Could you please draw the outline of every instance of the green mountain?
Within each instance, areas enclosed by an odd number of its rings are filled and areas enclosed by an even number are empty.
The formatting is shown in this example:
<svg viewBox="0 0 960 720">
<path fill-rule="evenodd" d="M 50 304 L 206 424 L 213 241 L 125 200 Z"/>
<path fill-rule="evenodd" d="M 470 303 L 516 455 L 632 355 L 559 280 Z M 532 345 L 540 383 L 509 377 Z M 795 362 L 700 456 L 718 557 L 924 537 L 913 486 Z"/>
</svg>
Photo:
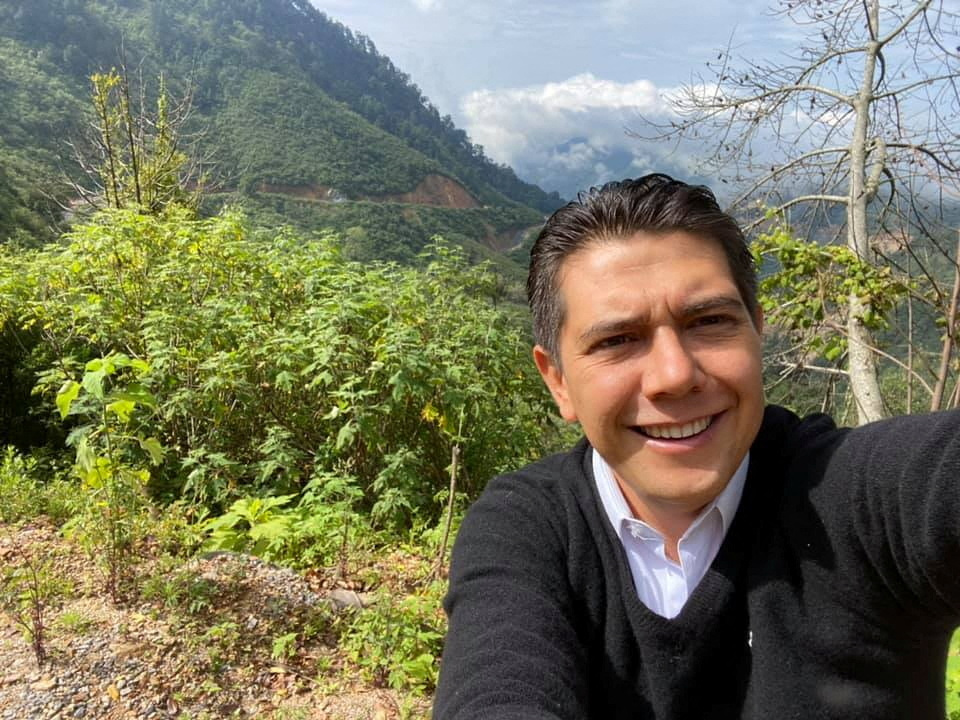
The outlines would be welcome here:
<svg viewBox="0 0 960 720">
<path fill-rule="evenodd" d="M 442 117 L 407 76 L 376 50 L 372 42 L 324 15 L 305 0 L 0 0 L 0 238 L 36 238 L 71 198 L 64 176 L 81 177 L 68 143 L 81 137 L 89 117 L 89 76 L 122 63 L 143 80 L 143 91 L 150 96 L 161 73 L 173 97 L 191 90 L 193 112 L 186 129 L 199 138 L 194 151 L 213 162 L 210 207 L 241 202 L 262 222 L 291 222 L 305 229 L 334 228 L 349 238 L 354 255 L 411 259 L 435 232 L 462 243 L 479 255 L 517 246 L 524 229 L 535 225 L 562 200 L 518 179 L 511 169 L 491 162 L 448 117 Z"/>
</svg>

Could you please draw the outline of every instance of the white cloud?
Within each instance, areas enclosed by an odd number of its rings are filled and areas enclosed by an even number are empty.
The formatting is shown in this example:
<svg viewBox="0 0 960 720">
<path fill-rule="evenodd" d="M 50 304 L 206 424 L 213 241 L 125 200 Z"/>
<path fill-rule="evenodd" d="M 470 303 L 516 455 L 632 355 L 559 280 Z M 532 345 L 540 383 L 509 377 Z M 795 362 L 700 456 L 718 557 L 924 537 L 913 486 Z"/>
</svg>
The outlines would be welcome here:
<svg viewBox="0 0 960 720">
<path fill-rule="evenodd" d="M 620 83 L 583 73 L 563 81 L 519 88 L 473 91 L 462 99 L 460 109 L 466 129 L 473 141 L 482 145 L 487 155 L 497 161 L 509 164 L 522 176 L 568 196 L 585 187 L 636 172 L 637 168 L 650 170 L 683 165 L 675 158 L 665 160 L 670 149 L 651 150 L 636 139 L 626 135 L 626 128 L 640 125 L 639 116 L 661 120 L 671 113 L 663 92 L 648 80 Z"/>
<path fill-rule="evenodd" d="M 438 9 L 442 3 L 442 0 L 411 0 L 412 4 L 419 10 L 422 12 L 428 12 L 435 9 Z"/>
<path fill-rule="evenodd" d="M 662 116 L 668 109 L 655 85 L 646 79 L 626 84 L 600 79 L 585 72 L 563 81 L 536 86 L 498 90 L 480 90 L 469 93 L 461 102 L 461 112 L 466 121 L 466 128 L 474 141 L 483 145 L 491 157 L 500 162 L 514 163 L 531 154 L 537 154 L 578 137 L 587 138 L 592 146 L 624 145 L 624 125 L 638 113 Z"/>
</svg>

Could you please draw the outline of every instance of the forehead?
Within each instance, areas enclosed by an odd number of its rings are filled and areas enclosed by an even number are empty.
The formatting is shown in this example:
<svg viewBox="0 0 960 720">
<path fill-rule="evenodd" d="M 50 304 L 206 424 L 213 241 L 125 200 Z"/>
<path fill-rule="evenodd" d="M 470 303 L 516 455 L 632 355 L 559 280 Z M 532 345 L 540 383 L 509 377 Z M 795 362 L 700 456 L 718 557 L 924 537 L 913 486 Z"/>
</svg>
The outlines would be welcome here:
<svg viewBox="0 0 960 720">
<path fill-rule="evenodd" d="M 565 288 L 585 274 L 601 275 L 605 273 L 630 274 L 645 285 L 655 286 L 660 275 L 668 268 L 671 275 L 683 277 L 685 268 L 691 272 L 710 264 L 713 274 L 736 285 L 723 244 L 714 238 L 679 230 L 658 232 L 640 231 L 629 235 L 617 236 L 609 235 L 591 238 L 579 248 L 565 257 L 560 266 L 556 283 L 558 293 L 562 300 Z"/>
</svg>

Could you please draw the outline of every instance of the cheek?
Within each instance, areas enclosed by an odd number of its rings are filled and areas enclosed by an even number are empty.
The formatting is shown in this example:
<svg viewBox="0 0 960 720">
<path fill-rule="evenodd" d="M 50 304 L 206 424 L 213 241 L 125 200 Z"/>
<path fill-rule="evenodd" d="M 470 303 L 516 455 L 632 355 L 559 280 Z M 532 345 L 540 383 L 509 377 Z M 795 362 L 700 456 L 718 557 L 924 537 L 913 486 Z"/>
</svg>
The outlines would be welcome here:
<svg viewBox="0 0 960 720">
<path fill-rule="evenodd" d="M 581 409 L 581 414 L 588 414 L 600 421 L 618 417 L 634 408 L 639 394 L 639 386 L 633 382 L 629 373 L 620 368 L 611 368 L 597 368 L 584 377 L 578 388 L 577 402 Z"/>
</svg>

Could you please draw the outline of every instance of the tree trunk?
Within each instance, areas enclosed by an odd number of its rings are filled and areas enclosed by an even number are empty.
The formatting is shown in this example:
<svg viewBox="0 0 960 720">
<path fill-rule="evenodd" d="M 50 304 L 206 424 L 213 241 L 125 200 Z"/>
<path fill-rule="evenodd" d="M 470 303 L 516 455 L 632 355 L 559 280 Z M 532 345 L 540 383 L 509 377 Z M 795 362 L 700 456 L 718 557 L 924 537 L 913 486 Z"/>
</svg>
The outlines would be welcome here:
<svg viewBox="0 0 960 720">
<path fill-rule="evenodd" d="M 941 409 L 943 396 L 949 373 L 949 362 L 953 351 L 955 327 L 957 319 L 958 305 L 960 298 L 960 229 L 958 229 L 958 237 L 955 262 L 953 286 L 950 303 L 946 320 L 945 331 L 935 388 L 932 396 L 930 410 L 935 411 Z"/>
<path fill-rule="evenodd" d="M 876 39 L 879 34 L 879 0 L 866 0 L 865 5 L 873 39 L 866 54 L 861 85 L 853 104 L 856 118 L 850 149 L 850 175 L 847 236 L 848 247 L 862 260 L 870 262 L 870 251 L 867 224 L 867 207 L 869 198 L 875 190 L 867 180 L 867 165 L 869 122 L 869 112 L 872 98 L 876 67 L 880 46 Z M 877 359 L 871 348 L 874 344 L 869 330 L 862 320 L 870 310 L 870 303 L 851 293 L 849 300 L 849 312 L 847 325 L 848 343 L 848 369 L 851 389 L 857 407 L 858 425 L 877 420 L 884 416 L 882 397 L 879 385 Z"/>
</svg>

